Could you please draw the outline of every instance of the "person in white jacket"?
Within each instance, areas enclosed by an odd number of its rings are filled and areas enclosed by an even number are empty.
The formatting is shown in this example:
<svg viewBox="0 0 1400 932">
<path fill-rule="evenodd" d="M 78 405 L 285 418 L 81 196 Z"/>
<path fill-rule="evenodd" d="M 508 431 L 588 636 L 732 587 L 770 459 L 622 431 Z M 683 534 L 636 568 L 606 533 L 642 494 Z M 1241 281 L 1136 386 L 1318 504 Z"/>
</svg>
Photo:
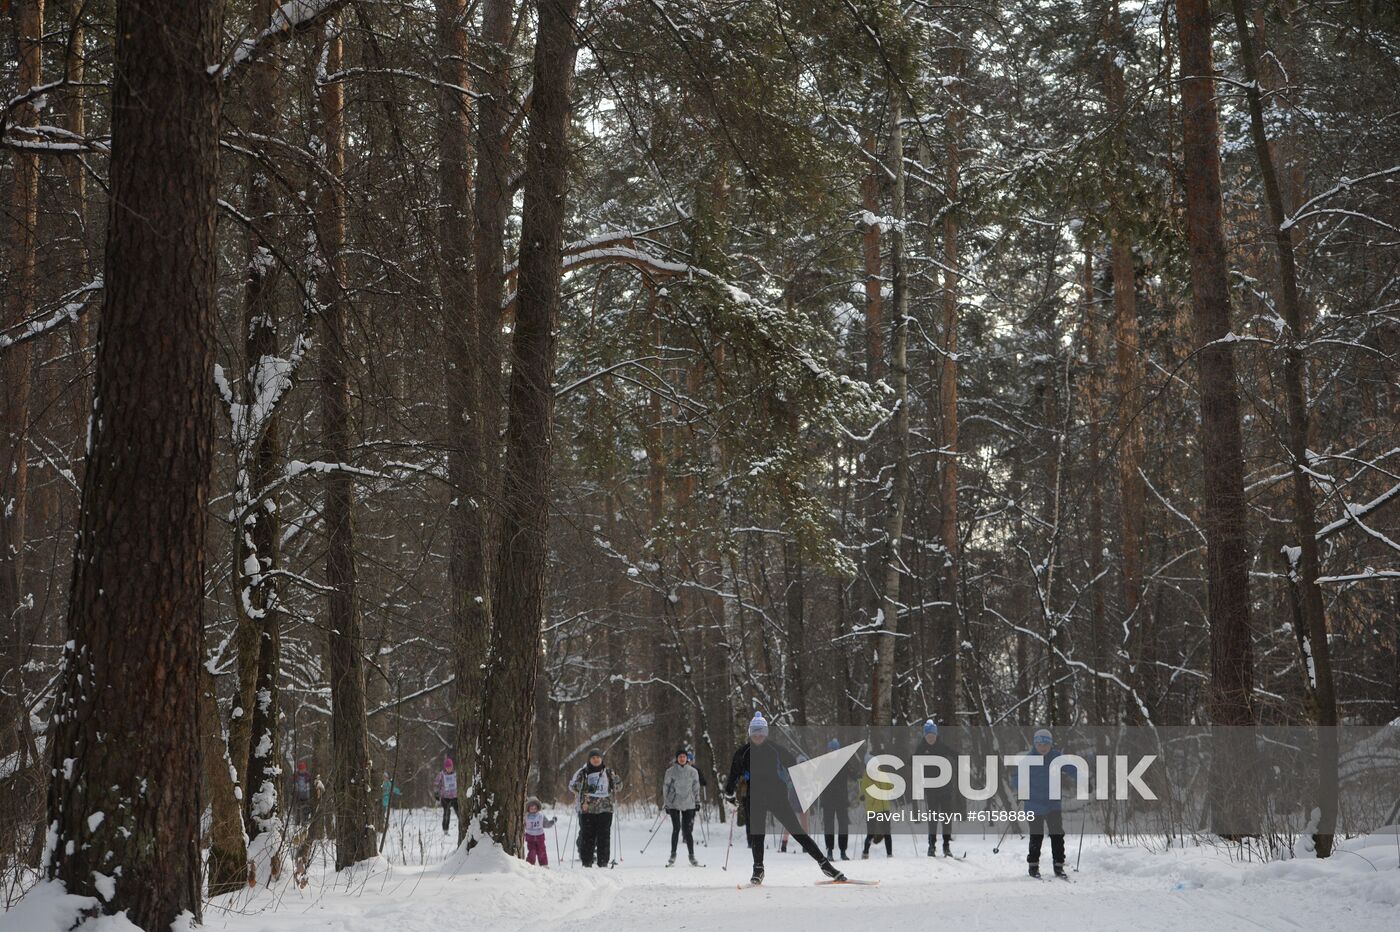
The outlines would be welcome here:
<svg viewBox="0 0 1400 932">
<path fill-rule="evenodd" d="M 663 782 L 663 807 L 670 817 L 672 828 L 670 857 L 666 866 L 673 866 L 676 858 L 678 841 L 682 833 L 687 847 L 691 866 L 700 866 L 695 856 L 693 833 L 694 820 L 700 804 L 700 794 L 701 780 L 698 772 L 690 761 L 688 751 L 683 747 L 676 751 L 674 763 L 666 770 Z"/>
</svg>

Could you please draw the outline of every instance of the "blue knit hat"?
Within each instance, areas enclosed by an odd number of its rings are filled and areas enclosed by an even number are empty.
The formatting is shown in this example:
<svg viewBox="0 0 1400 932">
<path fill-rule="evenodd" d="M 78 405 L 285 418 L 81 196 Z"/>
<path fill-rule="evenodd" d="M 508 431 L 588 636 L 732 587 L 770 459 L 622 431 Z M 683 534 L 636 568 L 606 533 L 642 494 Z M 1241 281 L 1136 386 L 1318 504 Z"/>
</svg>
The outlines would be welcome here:
<svg viewBox="0 0 1400 932">
<path fill-rule="evenodd" d="M 923 735 L 938 735 L 938 726 L 933 720 L 929 719 L 923 724 Z"/>
<path fill-rule="evenodd" d="M 768 724 L 761 712 L 755 712 L 754 716 L 750 722 L 748 728 L 748 732 L 749 736 L 762 735 L 766 736 L 768 733 Z"/>
<path fill-rule="evenodd" d="M 840 742 L 836 739 L 833 738 L 828 742 L 827 747 L 828 750 L 836 750 L 840 748 Z"/>
<path fill-rule="evenodd" d="M 1052 743 L 1053 739 L 1051 731 L 1046 728 L 1040 728 L 1033 734 L 1033 741 L 1043 741 L 1046 743 Z"/>
</svg>

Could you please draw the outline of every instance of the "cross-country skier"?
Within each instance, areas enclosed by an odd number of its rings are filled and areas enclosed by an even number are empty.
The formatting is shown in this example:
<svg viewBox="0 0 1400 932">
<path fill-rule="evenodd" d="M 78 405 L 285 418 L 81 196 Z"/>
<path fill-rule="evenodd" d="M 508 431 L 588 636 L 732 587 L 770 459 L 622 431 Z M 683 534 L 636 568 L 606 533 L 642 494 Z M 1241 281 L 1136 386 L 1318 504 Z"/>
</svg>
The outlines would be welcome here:
<svg viewBox="0 0 1400 932">
<path fill-rule="evenodd" d="M 1065 844 L 1060 798 L 1051 799 L 1050 786 L 1051 762 L 1062 753 L 1053 746 L 1053 736 L 1049 729 L 1041 728 L 1034 733 L 1032 754 L 1040 756 L 1041 761 L 1028 769 L 1028 788 L 1024 791 L 1017 785 L 1018 795 L 1025 795 L 1025 810 L 1033 816 L 1030 826 L 1028 861 L 1030 876 L 1040 878 L 1039 862 L 1045 833 L 1050 834 L 1054 874 L 1058 877 L 1068 879 L 1064 869 L 1065 857 Z M 1019 770 L 1012 770 L 1013 786 L 1019 783 Z M 1067 780 L 1072 777 L 1072 772 L 1064 774 Z"/>
<path fill-rule="evenodd" d="M 861 776 L 859 783 L 863 811 L 865 815 L 866 833 L 862 853 L 862 860 L 869 858 L 872 844 L 884 844 L 887 857 L 893 857 L 893 848 L 891 828 L 888 818 L 891 811 L 891 801 L 876 797 L 873 791 L 877 789 L 887 792 L 894 788 L 891 782 L 874 780 L 868 773 L 868 768 L 874 755 L 868 753 L 864 755 L 867 772 Z"/>
<path fill-rule="evenodd" d="M 297 771 L 293 779 L 294 813 L 294 819 L 297 824 L 304 825 L 309 822 L 312 808 L 311 804 L 313 781 L 306 761 L 300 761 L 297 766 Z"/>
<path fill-rule="evenodd" d="M 531 796 L 526 801 L 524 824 L 524 831 L 527 853 L 526 859 L 527 863 L 548 867 L 548 859 L 545 829 L 554 826 L 556 819 L 544 816 L 540 801 L 537 797 Z"/>
<path fill-rule="evenodd" d="M 613 771 L 605 766 L 602 751 L 594 747 L 588 752 L 587 761 L 570 779 L 568 786 L 577 796 L 577 810 L 579 814 L 578 850 L 583 867 L 597 866 L 603 868 L 610 866 L 611 830 L 614 806 L 614 795 L 622 784 Z"/>
<path fill-rule="evenodd" d="M 442 768 L 434 778 L 433 794 L 440 804 L 443 811 L 443 820 L 442 825 L 444 833 L 448 833 L 452 814 L 456 813 L 460 821 L 460 813 L 458 809 L 458 778 L 452 758 L 444 756 Z"/>
<path fill-rule="evenodd" d="M 674 761 L 664 774 L 662 807 L 669 815 L 672 825 L 670 856 L 666 866 L 673 866 L 676 858 L 678 842 L 683 832 L 691 866 L 700 866 L 695 856 L 693 832 L 694 820 L 700 804 L 700 776 L 698 770 L 691 764 L 688 750 L 684 747 L 677 749 Z"/>
<path fill-rule="evenodd" d="M 910 759 L 916 756 L 939 758 L 946 762 L 953 778 L 946 786 L 926 791 L 925 807 L 929 813 L 949 816 L 959 807 L 956 786 L 957 751 L 944 739 L 940 739 L 938 726 L 931 718 L 922 725 L 922 733 L 910 753 Z M 942 821 L 943 855 L 952 858 L 951 841 L 952 833 L 951 820 Z M 934 857 L 936 853 L 936 838 L 939 826 L 938 821 L 929 821 L 927 856 Z"/>
<path fill-rule="evenodd" d="M 792 752 L 768 740 L 768 724 L 761 713 L 756 713 L 748 726 L 749 741 L 735 752 L 724 790 L 727 800 L 736 807 L 736 817 L 741 825 L 746 824 L 753 861 L 752 885 L 762 884 L 764 876 L 764 846 L 766 821 L 770 816 L 791 834 L 793 838 L 819 865 L 824 874 L 835 881 L 846 881 L 845 877 L 820 850 L 808 835 L 802 832 L 800 822 L 788 801 L 787 786 L 791 782 L 787 770 L 797 762 Z M 738 800 L 735 794 L 743 794 L 743 801 Z"/>
<path fill-rule="evenodd" d="M 852 799 L 852 787 L 858 779 L 858 768 L 853 758 L 842 768 L 822 791 L 819 797 L 822 813 L 825 847 L 828 859 L 834 859 L 835 844 L 839 842 L 840 860 L 850 860 L 847 851 L 849 839 L 850 806 Z M 842 746 L 838 740 L 832 739 L 827 746 L 828 752 L 837 750 Z"/>
</svg>

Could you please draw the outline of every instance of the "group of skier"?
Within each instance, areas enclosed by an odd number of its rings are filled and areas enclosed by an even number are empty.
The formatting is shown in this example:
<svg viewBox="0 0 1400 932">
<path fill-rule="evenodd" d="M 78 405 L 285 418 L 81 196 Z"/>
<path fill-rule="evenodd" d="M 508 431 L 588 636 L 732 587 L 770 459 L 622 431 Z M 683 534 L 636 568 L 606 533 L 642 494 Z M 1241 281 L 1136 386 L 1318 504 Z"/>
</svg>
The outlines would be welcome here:
<svg viewBox="0 0 1400 932">
<path fill-rule="evenodd" d="M 760 885 L 764 878 L 765 833 L 770 819 L 784 831 L 783 851 L 789 838 L 815 861 L 831 883 L 848 882 L 834 860 L 849 860 L 850 802 L 857 795 L 868 818 L 862 857 L 868 858 L 872 844 L 884 844 L 887 857 L 894 853 L 889 826 L 879 821 L 890 805 L 877 792 L 890 786 L 874 779 L 853 757 L 829 781 L 819 795 L 825 851 L 809 835 L 805 815 L 799 815 L 791 794 L 790 769 L 805 759 L 769 738 L 769 724 L 760 712 L 748 723 L 747 740 L 734 754 L 723 792 L 748 840 L 753 866 L 751 884 Z M 605 763 L 602 750 L 593 747 L 568 782 L 578 817 L 578 854 L 583 867 L 610 867 L 615 797 L 623 782 Z M 1029 875 L 1040 878 L 1039 863 L 1045 836 L 1049 834 L 1054 874 L 1065 878 L 1065 842 L 1060 800 L 1050 796 L 1050 764 L 1059 753 L 1048 728 L 1035 731 L 1032 747 L 1043 763 L 1030 769 L 1024 809 L 1029 816 Z M 661 806 L 672 824 L 669 867 L 675 864 L 679 842 L 684 840 L 691 866 L 700 866 L 695 855 L 694 826 L 705 782 L 688 747 L 679 747 L 662 780 Z M 526 805 L 525 838 L 528 862 L 548 866 L 545 832 L 555 821 L 544 816 L 539 799 L 531 796 Z M 951 770 L 959 753 L 940 737 L 936 722 L 926 721 L 908 756 L 943 758 Z M 451 758 L 445 758 L 432 789 L 442 809 L 444 833 L 457 809 L 457 778 Z M 927 856 L 936 857 L 940 832 L 944 857 L 953 857 L 951 819 L 928 817 Z M 931 791 L 923 803 L 929 813 L 952 813 L 958 803 L 952 784 Z M 837 751 L 841 743 L 832 739 L 826 750 Z"/>
</svg>

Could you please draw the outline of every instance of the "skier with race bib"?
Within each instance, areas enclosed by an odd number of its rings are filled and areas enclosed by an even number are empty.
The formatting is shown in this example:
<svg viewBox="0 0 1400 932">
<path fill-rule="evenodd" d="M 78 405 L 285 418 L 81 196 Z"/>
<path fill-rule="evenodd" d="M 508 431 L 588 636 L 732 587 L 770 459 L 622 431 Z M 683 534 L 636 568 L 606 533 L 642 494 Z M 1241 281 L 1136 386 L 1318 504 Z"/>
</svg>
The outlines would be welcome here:
<svg viewBox="0 0 1400 932">
<path fill-rule="evenodd" d="M 578 850 L 583 867 L 610 867 L 611 833 L 615 794 L 621 784 L 614 772 L 605 766 L 602 751 L 595 748 L 589 751 L 585 765 L 575 772 L 568 785 L 570 790 L 577 795 L 577 808 L 579 815 Z"/>
<path fill-rule="evenodd" d="M 444 756 L 442 768 L 434 779 L 433 792 L 434 797 L 439 801 L 443 811 L 443 817 L 442 826 L 444 833 L 448 833 L 452 814 L 456 812 L 460 821 L 460 813 L 458 809 L 458 778 L 452 758 Z"/>
</svg>

